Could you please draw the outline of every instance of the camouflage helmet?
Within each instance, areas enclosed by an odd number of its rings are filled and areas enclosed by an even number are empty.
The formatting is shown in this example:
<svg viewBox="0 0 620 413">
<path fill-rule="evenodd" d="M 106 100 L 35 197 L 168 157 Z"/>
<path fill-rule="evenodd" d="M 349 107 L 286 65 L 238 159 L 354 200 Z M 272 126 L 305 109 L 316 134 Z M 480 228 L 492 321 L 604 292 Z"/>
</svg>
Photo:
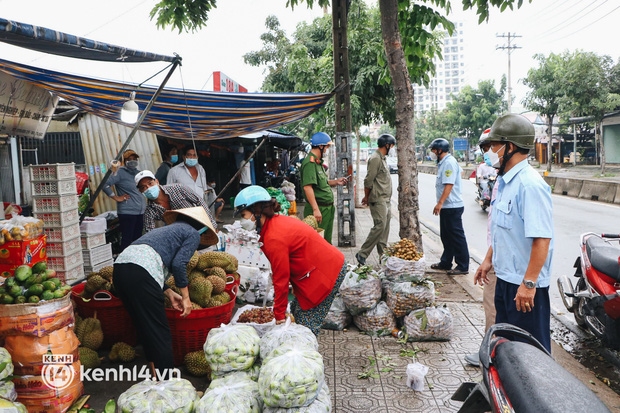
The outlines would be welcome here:
<svg viewBox="0 0 620 413">
<path fill-rule="evenodd" d="M 507 114 L 499 117 L 493 124 L 485 142 L 508 142 L 512 143 L 518 147 L 524 149 L 534 149 L 534 141 L 535 129 L 531 122 L 523 116 L 518 114 Z"/>
</svg>

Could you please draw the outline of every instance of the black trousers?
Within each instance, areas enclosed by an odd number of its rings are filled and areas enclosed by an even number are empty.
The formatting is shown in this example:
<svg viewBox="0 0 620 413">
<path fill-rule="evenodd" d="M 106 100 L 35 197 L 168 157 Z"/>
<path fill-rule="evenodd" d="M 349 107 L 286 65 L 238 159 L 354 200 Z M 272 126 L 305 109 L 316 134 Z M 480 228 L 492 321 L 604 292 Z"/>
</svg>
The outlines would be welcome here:
<svg viewBox="0 0 620 413">
<path fill-rule="evenodd" d="M 153 362 L 160 374 L 164 374 L 166 370 L 174 367 L 173 357 L 172 340 L 169 324 L 166 316 L 163 291 L 150 274 L 141 266 L 129 263 L 123 264 L 114 264 L 113 280 L 116 291 L 130 315 L 137 330 L 138 337 L 143 346 L 146 358 L 149 362 Z"/>
<path fill-rule="evenodd" d="M 143 215 L 138 215 L 118 214 L 119 222 L 122 236 L 120 249 L 122 251 L 134 241 L 141 237 L 143 232 Z"/>
<path fill-rule="evenodd" d="M 440 260 L 441 266 L 445 268 L 452 268 L 452 262 L 455 261 L 457 270 L 468 271 L 469 267 L 469 254 L 468 247 L 462 223 L 462 215 L 465 207 L 458 208 L 445 208 L 440 210 L 440 235 L 444 250 Z"/>
</svg>

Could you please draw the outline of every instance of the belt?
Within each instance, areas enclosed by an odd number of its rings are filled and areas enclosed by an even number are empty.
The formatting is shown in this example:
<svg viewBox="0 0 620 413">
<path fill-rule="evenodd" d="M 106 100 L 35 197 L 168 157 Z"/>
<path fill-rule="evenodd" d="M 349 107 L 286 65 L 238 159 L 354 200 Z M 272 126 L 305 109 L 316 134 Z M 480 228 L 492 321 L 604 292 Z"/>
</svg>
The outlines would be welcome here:
<svg viewBox="0 0 620 413">
<path fill-rule="evenodd" d="M 317 205 L 321 207 L 328 207 L 333 206 L 333 202 L 331 203 L 325 203 L 317 202 Z"/>
</svg>

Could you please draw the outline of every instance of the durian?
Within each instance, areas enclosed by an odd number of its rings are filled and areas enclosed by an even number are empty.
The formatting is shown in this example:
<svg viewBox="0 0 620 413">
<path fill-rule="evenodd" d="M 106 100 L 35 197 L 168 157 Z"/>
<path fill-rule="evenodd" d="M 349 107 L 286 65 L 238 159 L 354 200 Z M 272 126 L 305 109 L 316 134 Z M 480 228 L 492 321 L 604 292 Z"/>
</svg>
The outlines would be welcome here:
<svg viewBox="0 0 620 413">
<path fill-rule="evenodd" d="M 194 302 L 190 303 L 192 304 L 192 310 L 196 310 L 201 309 L 203 308 L 198 304 Z"/>
<path fill-rule="evenodd" d="M 218 267 L 214 267 L 212 268 L 208 268 L 204 270 L 204 272 L 207 277 L 212 276 L 217 276 L 223 280 L 225 283 L 227 274 L 225 270 L 222 268 Z"/>
<path fill-rule="evenodd" d="M 95 318 L 87 318 L 80 323 L 75 330 L 76 335 L 82 346 L 87 347 L 93 350 L 98 350 L 103 342 L 103 333 L 101 329 L 101 325 L 100 321 Z"/>
<path fill-rule="evenodd" d="M 318 222 L 316 218 L 312 215 L 307 215 L 303 220 L 303 222 L 311 226 L 315 231 L 318 230 Z"/>
<path fill-rule="evenodd" d="M 205 306 L 205 308 L 209 308 L 216 307 L 220 306 L 224 304 L 219 298 L 211 297 L 207 302 Z"/>
<path fill-rule="evenodd" d="M 228 293 L 224 292 L 221 293 L 214 296 L 214 297 L 222 302 L 222 304 L 226 304 L 226 303 L 230 302 L 231 299 Z"/>
<path fill-rule="evenodd" d="M 224 252 L 218 251 L 209 251 L 204 253 L 199 256 L 199 260 L 196 269 L 203 270 L 207 268 L 216 267 L 225 268 L 232 264 L 231 263 L 230 255 Z"/>
<path fill-rule="evenodd" d="M 192 352 L 185 355 L 184 359 L 184 363 L 188 371 L 191 375 L 199 377 L 206 376 L 211 374 L 211 369 L 209 364 L 206 359 L 205 354 L 203 350 Z"/>
<path fill-rule="evenodd" d="M 221 277 L 215 275 L 211 275 L 206 278 L 207 281 L 211 283 L 213 287 L 212 291 L 212 295 L 216 295 L 221 293 L 225 290 L 226 286 L 226 282 L 220 278 Z"/>
<path fill-rule="evenodd" d="M 206 307 L 206 305 L 211 296 L 213 285 L 204 278 L 196 278 L 188 285 L 190 300 L 198 304 L 202 307 Z"/>
<path fill-rule="evenodd" d="M 108 356 L 112 362 L 113 361 L 130 362 L 136 357 L 136 353 L 134 348 L 128 344 L 123 342 L 118 342 L 113 345 L 110 352 Z"/>
<path fill-rule="evenodd" d="M 98 353 L 94 350 L 84 347 L 78 347 L 79 355 L 79 359 L 81 363 L 85 369 L 90 369 L 99 367 L 101 363 Z"/>
<path fill-rule="evenodd" d="M 194 270 L 189 273 L 188 274 L 187 279 L 188 277 L 188 283 L 197 278 L 204 278 L 204 274 L 201 272 L 197 270 Z"/>
<path fill-rule="evenodd" d="M 190 259 L 190 260 L 187 265 L 186 270 L 188 274 L 195 268 L 198 262 L 199 256 L 198 252 L 196 251 Z"/>
<path fill-rule="evenodd" d="M 176 286 L 174 281 L 174 277 L 170 276 L 165 282 L 168 287 L 178 294 L 181 294 L 179 289 Z"/>
<path fill-rule="evenodd" d="M 106 266 L 99 270 L 99 275 L 106 280 L 110 282 L 114 281 L 113 280 L 113 266 Z"/>
</svg>

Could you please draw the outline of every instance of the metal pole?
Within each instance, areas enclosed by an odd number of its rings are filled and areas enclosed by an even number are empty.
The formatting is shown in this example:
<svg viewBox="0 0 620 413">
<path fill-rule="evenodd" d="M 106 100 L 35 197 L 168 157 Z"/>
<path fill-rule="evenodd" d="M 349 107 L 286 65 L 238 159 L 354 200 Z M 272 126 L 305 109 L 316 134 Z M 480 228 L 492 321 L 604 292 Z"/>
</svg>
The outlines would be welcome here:
<svg viewBox="0 0 620 413">
<path fill-rule="evenodd" d="M 246 164 L 250 162 L 250 161 L 254 156 L 262 145 L 268 140 L 266 136 L 257 147 L 243 163 L 236 173 L 216 196 L 214 201 L 209 204 L 209 208 L 211 208 L 217 200 L 234 181 L 241 173 Z"/>
<path fill-rule="evenodd" d="M 576 142 L 577 138 L 576 131 L 576 124 L 573 124 L 573 166 L 576 166 L 576 159 L 577 155 L 576 148 Z"/>
<path fill-rule="evenodd" d="M 162 83 L 154 94 L 144 110 L 115 158 L 115 160 L 120 161 L 123 153 L 127 148 L 153 105 L 173 73 L 177 66 L 181 64 L 181 57 L 177 55 L 174 60 L 171 68 Z M 90 198 L 89 202 L 83 213 L 81 214 L 79 223 L 82 223 L 86 215 L 93 205 L 98 196 L 102 190 L 105 184 L 111 175 L 113 169 L 109 168 L 106 173 L 95 192 Z"/>
</svg>

